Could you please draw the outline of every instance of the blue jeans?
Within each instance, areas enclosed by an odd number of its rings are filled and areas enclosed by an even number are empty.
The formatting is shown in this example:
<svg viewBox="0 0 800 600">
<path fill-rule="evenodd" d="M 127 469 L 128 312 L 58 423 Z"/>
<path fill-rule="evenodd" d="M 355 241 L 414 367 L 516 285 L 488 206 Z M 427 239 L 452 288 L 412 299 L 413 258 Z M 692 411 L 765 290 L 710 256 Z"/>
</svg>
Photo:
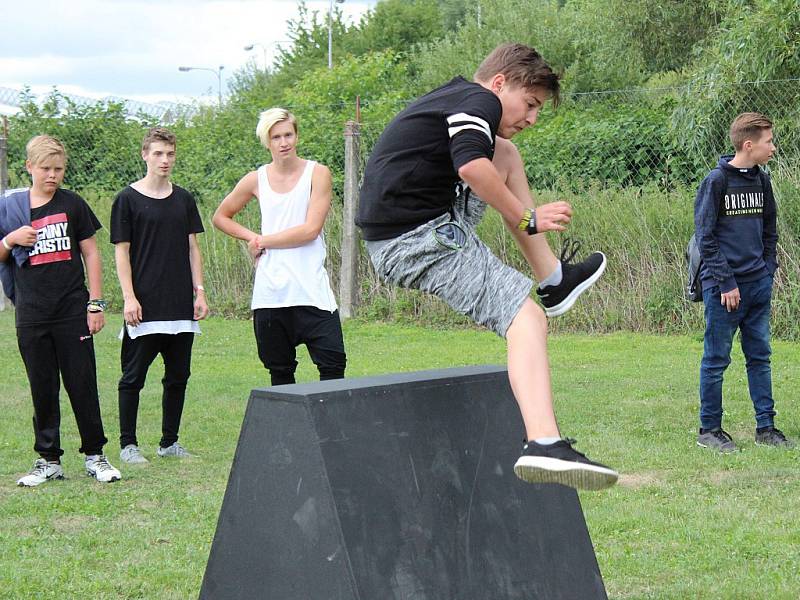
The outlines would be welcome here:
<svg viewBox="0 0 800 600">
<path fill-rule="evenodd" d="M 756 281 L 739 284 L 741 298 L 739 308 L 730 312 L 721 304 L 720 288 L 716 286 L 703 291 L 706 325 L 703 356 L 700 371 L 700 420 L 702 429 L 722 427 L 722 396 L 723 374 L 729 364 L 733 338 L 738 327 L 741 333 L 741 346 L 745 357 L 749 391 L 754 407 L 757 427 L 772 426 L 775 413 L 772 392 L 770 358 L 771 354 L 769 325 L 773 277 L 769 275 Z"/>
</svg>

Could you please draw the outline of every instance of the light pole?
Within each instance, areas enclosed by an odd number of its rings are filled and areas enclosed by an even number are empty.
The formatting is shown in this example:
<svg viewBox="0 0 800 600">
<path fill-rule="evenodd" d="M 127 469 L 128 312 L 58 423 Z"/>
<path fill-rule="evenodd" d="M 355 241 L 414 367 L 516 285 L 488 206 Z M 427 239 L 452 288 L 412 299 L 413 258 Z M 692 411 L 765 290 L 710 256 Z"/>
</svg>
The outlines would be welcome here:
<svg viewBox="0 0 800 600">
<path fill-rule="evenodd" d="M 257 46 L 262 48 L 264 56 L 264 71 L 266 72 L 268 69 L 268 48 L 270 47 L 279 46 L 284 43 L 291 43 L 291 40 L 279 40 L 270 42 L 265 45 L 257 42 L 251 43 L 242 48 L 246 51 L 252 51 Z"/>
<path fill-rule="evenodd" d="M 218 102 L 220 107 L 222 105 L 221 84 L 221 76 L 224 66 L 220 65 L 217 69 L 201 67 L 181 66 L 178 67 L 178 70 L 182 72 L 186 72 L 194 70 L 199 70 L 208 71 L 213 73 L 217 76 L 218 82 Z"/>
<path fill-rule="evenodd" d="M 267 58 L 267 47 L 260 43 L 254 42 L 256 43 L 247 44 L 242 48 L 246 51 L 252 51 L 257 46 L 261 47 L 263 52 L 264 58 L 264 71 L 266 72 L 268 67 Z"/>
<path fill-rule="evenodd" d="M 328 68 L 332 70 L 332 18 L 333 8 L 334 2 L 338 4 L 342 4 L 346 0 L 329 0 L 328 31 Z"/>
</svg>

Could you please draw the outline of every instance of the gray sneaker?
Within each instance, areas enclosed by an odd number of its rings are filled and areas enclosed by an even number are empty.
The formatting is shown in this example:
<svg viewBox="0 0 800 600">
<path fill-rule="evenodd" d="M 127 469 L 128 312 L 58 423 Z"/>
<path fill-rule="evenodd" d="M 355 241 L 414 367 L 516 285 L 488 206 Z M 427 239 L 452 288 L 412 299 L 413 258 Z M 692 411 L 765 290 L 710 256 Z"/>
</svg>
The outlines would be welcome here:
<svg viewBox="0 0 800 600">
<path fill-rule="evenodd" d="M 129 444 L 120 451 L 120 458 L 123 463 L 134 464 L 145 464 L 150 462 L 142 454 L 138 446 L 133 444 Z"/>
<path fill-rule="evenodd" d="M 160 457 L 167 457 L 188 458 L 193 456 L 183 447 L 177 442 L 174 442 L 171 446 L 164 448 L 159 446 L 157 450 L 157 455 Z"/>
<path fill-rule="evenodd" d="M 794 448 L 796 443 L 786 438 L 783 432 L 773 426 L 761 428 L 756 428 L 755 443 L 759 445 L 788 448 Z"/>
<path fill-rule="evenodd" d="M 719 427 L 711 429 L 700 429 L 697 439 L 697 445 L 703 447 L 715 449 L 722 453 L 732 453 L 738 450 L 730 435 Z"/>
</svg>

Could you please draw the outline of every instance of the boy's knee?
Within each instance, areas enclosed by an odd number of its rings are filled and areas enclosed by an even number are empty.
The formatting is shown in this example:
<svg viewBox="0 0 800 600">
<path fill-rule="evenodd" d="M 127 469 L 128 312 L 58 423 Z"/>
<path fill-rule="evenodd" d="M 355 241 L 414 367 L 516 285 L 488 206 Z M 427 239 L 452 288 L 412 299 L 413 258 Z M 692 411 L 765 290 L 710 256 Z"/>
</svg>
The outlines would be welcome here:
<svg viewBox="0 0 800 600">
<path fill-rule="evenodd" d="M 507 336 L 512 335 L 518 331 L 523 331 L 527 332 L 534 331 L 538 332 L 542 335 L 546 335 L 548 326 L 547 322 L 547 318 L 543 309 L 529 298 L 524 301 L 524 302 L 508 329 Z"/>
</svg>

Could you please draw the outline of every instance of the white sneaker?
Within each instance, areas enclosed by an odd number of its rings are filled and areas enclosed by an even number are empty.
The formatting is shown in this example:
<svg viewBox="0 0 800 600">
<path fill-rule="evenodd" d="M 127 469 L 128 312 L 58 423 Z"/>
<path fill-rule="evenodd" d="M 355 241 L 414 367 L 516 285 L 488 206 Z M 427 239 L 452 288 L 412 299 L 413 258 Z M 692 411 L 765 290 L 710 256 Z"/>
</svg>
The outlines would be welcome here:
<svg viewBox="0 0 800 600">
<path fill-rule="evenodd" d="M 58 462 L 49 462 L 42 457 L 36 460 L 32 469 L 28 474 L 22 477 L 17 482 L 17 486 L 34 487 L 53 479 L 64 479 L 64 472 L 61 466 Z"/>
<path fill-rule="evenodd" d="M 94 455 L 92 456 L 87 456 L 85 460 L 85 466 L 87 475 L 93 477 L 98 481 L 104 483 L 108 483 L 121 480 L 121 473 L 109 463 L 105 455 Z"/>
<path fill-rule="evenodd" d="M 120 451 L 120 458 L 122 462 L 130 464 L 144 464 L 150 462 L 142 454 L 138 446 L 133 444 L 129 444 Z"/>
<path fill-rule="evenodd" d="M 159 446 L 157 450 L 157 455 L 161 457 L 169 457 L 188 458 L 193 456 L 183 447 L 177 442 L 174 442 L 171 446 L 164 448 Z"/>
</svg>

